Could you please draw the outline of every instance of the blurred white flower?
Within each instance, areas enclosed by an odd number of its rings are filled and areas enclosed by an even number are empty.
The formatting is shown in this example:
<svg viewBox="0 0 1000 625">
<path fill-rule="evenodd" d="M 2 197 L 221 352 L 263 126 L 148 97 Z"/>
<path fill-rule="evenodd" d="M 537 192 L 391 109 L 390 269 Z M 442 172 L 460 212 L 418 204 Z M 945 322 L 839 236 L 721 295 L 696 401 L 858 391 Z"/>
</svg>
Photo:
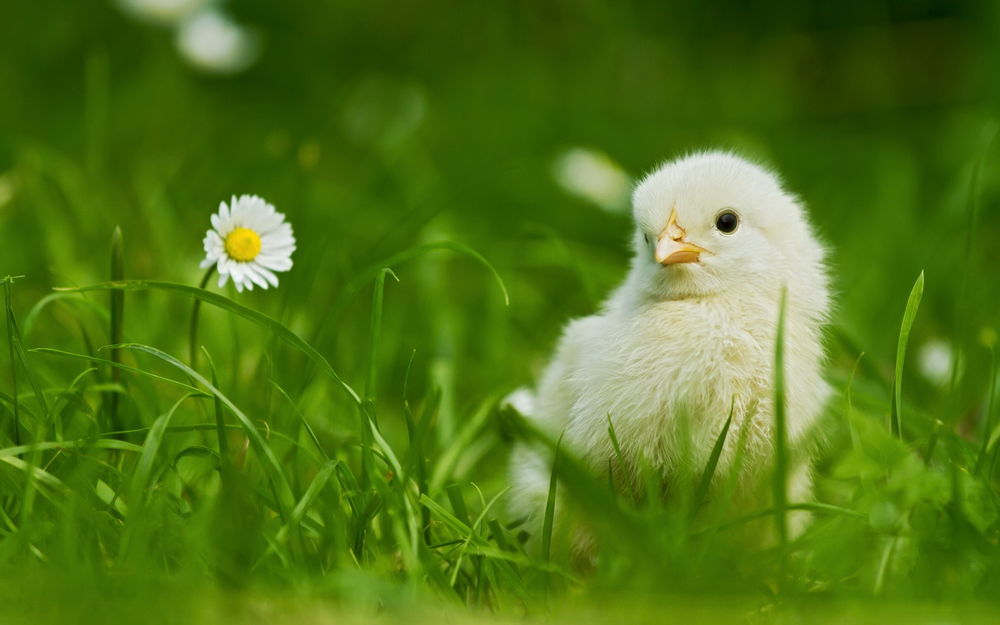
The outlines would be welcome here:
<svg viewBox="0 0 1000 625">
<path fill-rule="evenodd" d="M 257 38 L 252 32 L 236 23 L 223 13 L 213 9 L 205 9 L 195 14 L 182 23 L 177 33 L 176 44 L 182 56 L 192 65 L 201 70 L 214 73 L 231 74 L 244 70 L 256 60 L 258 51 Z"/>
<path fill-rule="evenodd" d="M 208 4 L 209 0 L 118 0 L 119 5 L 128 13 L 142 20 L 164 24 L 175 24 L 180 22 Z"/>
<path fill-rule="evenodd" d="M 238 291 L 242 292 L 244 287 L 252 290 L 255 284 L 266 290 L 269 285 L 278 287 L 278 279 L 274 272 L 288 271 L 292 266 L 291 255 L 297 247 L 291 226 L 273 206 L 257 196 L 243 195 L 238 198 L 234 196 L 228 206 L 224 202 L 220 203 L 219 211 L 211 217 L 212 229 L 208 230 L 203 242 L 206 256 L 200 267 L 206 268 L 216 265 L 220 275 L 219 286 L 223 287 L 231 276 Z"/>
<path fill-rule="evenodd" d="M 922 345 L 918 353 L 918 367 L 923 376 L 929 381 L 939 386 L 943 386 L 949 383 L 952 374 L 953 358 L 953 351 L 951 345 L 943 339 L 931 339 Z"/>
<path fill-rule="evenodd" d="M 605 154 L 591 150 L 577 147 L 568 149 L 556 158 L 553 168 L 553 175 L 558 184 L 570 193 L 593 203 L 604 210 L 615 213 L 627 210 L 632 182 L 628 175 L 612 160 Z"/>
</svg>

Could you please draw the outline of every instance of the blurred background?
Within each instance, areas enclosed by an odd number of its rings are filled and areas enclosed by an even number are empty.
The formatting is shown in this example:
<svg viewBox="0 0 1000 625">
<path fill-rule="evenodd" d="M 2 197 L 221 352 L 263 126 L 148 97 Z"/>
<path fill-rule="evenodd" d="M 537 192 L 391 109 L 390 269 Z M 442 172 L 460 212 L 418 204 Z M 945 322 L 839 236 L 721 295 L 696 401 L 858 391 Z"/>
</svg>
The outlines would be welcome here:
<svg viewBox="0 0 1000 625">
<path fill-rule="evenodd" d="M 275 291 L 247 293 L 239 301 L 278 317 L 319 348 L 350 381 L 362 380 L 370 295 L 367 270 L 413 245 L 447 240 L 471 246 L 495 265 L 510 291 L 509 307 L 486 268 L 465 256 L 437 250 L 395 267 L 400 280 L 386 286 L 380 390 L 397 399 L 412 355 L 412 385 L 438 385 L 445 394 L 442 428 L 485 397 L 531 381 L 568 318 L 590 313 L 623 274 L 627 263 L 628 196 L 632 182 L 666 158 L 706 147 L 733 148 L 773 165 L 806 204 L 830 249 L 838 302 L 832 334 L 835 379 L 842 380 L 862 350 L 872 379 L 888 382 L 906 294 L 922 269 L 928 288 L 912 340 L 915 355 L 906 393 L 931 407 L 957 364 L 977 398 L 986 378 L 982 345 L 995 341 L 1000 182 L 991 145 L 1000 93 L 1000 5 L 987 1 L 695 2 L 638 3 L 583 1 L 477 3 L 443 0 L 431 3 L 154 0 L 5 2 L 0 31 L 0 244 L 3 273 L 19 275 L 14 308 L 21 316 L 53 286 L 89 284 L 107 279 L 107 249 L 115 224 L 124 231 L 128 277 L 198 283 L 202 236 L 218 203 L 233 194 L 258 193 L 288 215 L 299 241 L 294 268 Z M 125 337 L 182 353 L 189 302 L 158 295 L 130 296 Z M 55 307 L 40 315 L 25 340 L 30 346 L 79 344 L 72 317 Z M 210 350 L 233 346 L 235 372 L 254 368 L 267 336 L 205 331 Z M 205 312 L 208 327 L 228 328 L 224 317 Z"/>
</svg>

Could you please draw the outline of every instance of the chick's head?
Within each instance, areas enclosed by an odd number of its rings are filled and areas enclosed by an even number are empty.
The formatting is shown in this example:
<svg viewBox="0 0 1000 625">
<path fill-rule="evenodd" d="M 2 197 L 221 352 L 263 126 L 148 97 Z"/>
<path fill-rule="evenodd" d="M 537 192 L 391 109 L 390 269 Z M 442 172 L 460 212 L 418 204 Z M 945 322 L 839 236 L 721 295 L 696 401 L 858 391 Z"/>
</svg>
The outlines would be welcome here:
<svg viewBox="0 0 1000 625">
<path fill-rule="evenodd" d="M 730 153 L 714 151 L 691 155 L 666 163 L 641 181 L 633 194 L 633 211 L 636 224 L 634 243 L 635 254 L 632 270 L 642 289 L 655 299 L 676 299 L 707 296 L 735 289 L 755 288 L 778 293 L 782 286 L 805 283 L 825 299 L 824 249 L 816 239 L 796 198 L 784 190 L 775 175 L 762 167 Z"/>
</svg>

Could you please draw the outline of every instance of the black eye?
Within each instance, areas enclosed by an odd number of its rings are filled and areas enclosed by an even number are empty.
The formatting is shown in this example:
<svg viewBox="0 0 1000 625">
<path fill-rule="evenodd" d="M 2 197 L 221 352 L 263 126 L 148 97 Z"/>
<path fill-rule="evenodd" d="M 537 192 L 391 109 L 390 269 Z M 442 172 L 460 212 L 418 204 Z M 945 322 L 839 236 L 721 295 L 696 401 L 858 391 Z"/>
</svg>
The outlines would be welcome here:
<svg viewBox="0 0 1000 625">
<path fill-rule="evenodd" d="M 716 221 L 716 228 L 721 232 L 727 234 L 734 232 L 737 228 L 739 224 L 739 218 L 734 211 L 727 210 L 718 215 Z"/>
<path fill-rule="evenodd" d="M 650 243 L 650 239 L 649 235 L 644 233 L 643 236 L 645 242 L 648 246 Z"/>
</svg>

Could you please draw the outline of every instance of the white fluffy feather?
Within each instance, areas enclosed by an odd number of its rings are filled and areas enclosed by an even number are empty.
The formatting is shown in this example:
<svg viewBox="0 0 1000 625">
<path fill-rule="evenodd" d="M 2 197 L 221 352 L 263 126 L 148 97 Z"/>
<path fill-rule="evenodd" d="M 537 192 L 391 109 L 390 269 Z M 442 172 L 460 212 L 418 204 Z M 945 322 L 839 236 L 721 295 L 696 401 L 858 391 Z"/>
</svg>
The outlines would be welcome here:
<svg viewBox="0 0 1000 625">
<path fill-rule="evenodd" d="M 633 193 L 634 255 L 628 275 L 597 314 L 570 322 L 536 390 L 531 418 L 601 473 L 615 456 L 607 430 L 610 415 L 626 461 L 616 472 L 635 479 L 640 458 L 668 475 L 679 466 L 681 450 L 687 446 L 692 461 L 703 467 L 733 405 L 733 433 L 746 428 L 746 451 L 739 473 L 748 480 L 769 467 L 772 454 L 774 351 L 781 289 L 787 287 L 785 358 L 789 443 L 801 446 L 830 393 L 822 374 L 824 355 L 822 328 L 830 305 L 823 248 L 814 235 L 798 199 L 784 190 L 773 173 L 728 152 L 703 152 L 668 162 L 644 179 Z M 551 466 L 546 454 L 522 446 L 514 452 L 512 510 L 516 515 L 542 516 Z M 672 209 L 687 241 L 707 250 L 697 261 L 662 265 L 654 259 L 655 241 L 665 232 Z M 793 501 L 806 498 L 811 488 L 807 462 L 798 466 L 791 485 Z M 730 235 L 719 231 L 715 220 L 723 208 L 737 212 L 740 226 Z M 729 435 L 716 475 L 726 474 L 731 465 L 738 436 Z"/>
</svg>

